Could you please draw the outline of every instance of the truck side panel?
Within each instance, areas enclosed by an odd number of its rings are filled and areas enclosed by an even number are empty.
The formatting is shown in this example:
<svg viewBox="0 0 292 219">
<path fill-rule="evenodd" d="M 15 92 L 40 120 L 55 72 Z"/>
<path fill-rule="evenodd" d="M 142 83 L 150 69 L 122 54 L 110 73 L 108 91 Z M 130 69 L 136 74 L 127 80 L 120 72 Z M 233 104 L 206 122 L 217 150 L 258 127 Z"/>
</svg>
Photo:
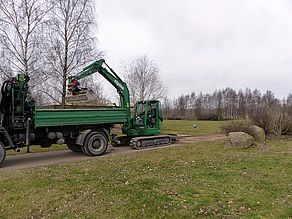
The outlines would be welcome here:
<svg viewBox="0 0 292 219">
<path fill-rule="evenodd" d="M 122 124 L 127 122 L 127 113 L 125 109 L 121 108 L 99 108 L 97 109 L 80 109 L 76 110 L 68 109 L 39 109 L 35 110 L 34 115 L 34 124 L 35 128 L 44 127 L 72 126 L 73 125 L 79 126 L 80 125 L 87 125 L 110 124 Z"/>
</svg>

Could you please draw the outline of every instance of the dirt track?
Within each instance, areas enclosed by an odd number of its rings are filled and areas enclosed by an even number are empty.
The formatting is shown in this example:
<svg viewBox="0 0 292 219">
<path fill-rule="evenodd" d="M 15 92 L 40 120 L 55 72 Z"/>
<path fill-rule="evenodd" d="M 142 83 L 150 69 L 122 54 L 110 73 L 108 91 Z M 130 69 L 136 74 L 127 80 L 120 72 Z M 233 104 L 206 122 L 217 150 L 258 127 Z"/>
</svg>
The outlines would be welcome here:
<svg viewBox="0 0 292 219">
<path fill-rule="evenodd" d="M 90 157 L 86 156 L 81 153 L 75 153 L 68 150 L 64 150 L 62 151 L 55 151 L 51 152 L 37 153 L 17 155 L 7 156 L 2 167 L 1 166 L 0 171 L 6 171 L 13 170 L 30 168 L 55 164 L 70 162 L 79 160 L 92 159 L 97 159 L 100 157 Z M 179 144 L 186 144 L 195 142 L 215 140 L 221 140 L 225 138 L 225 136 L 221 134 L 211 134 L 213 135 L 208 135 L 193 137 L 184 137 L 180 138 L 177 144 L 173 144 L 165 147 L 171 147 L 176 146 Z M 111 156 L 119 154 L 139 152 L 139 150 L 134 150 L 130 147 L 110 147 L 110 151 L 101 157 L 107 156 Z M 158 148 L 156 148 L 146 149 L 149 150 L 154 150 Z"/>
</svg>

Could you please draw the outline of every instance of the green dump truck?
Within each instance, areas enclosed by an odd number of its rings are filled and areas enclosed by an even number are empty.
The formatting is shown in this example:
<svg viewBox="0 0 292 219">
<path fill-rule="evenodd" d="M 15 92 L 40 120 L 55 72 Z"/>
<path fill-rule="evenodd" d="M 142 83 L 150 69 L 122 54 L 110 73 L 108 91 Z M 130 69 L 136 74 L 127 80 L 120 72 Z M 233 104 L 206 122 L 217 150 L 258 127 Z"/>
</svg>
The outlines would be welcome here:
<svg viewBox="0 0 292 219">
<path fill-rule="evenodd" d="M 160 135 L 160 129 L 162 120 L 162 116 L 160 110 L 160 104 L 158 100 L 150 100 L 140 101 L 135 104 L 133 115 L 131 117 L 129 91 L 127 85 L 105 62 L 106 61 L 102 59 L 94 62 L 75 75 L 68 78 L 69 91 L 74 95 L 78 95 L 81 91 L 78 86 L 78 80 L 95 73 L 99 73 L 115 87 L 120 97 L 120 105 L 117 107 L 91 107 L 75 109 L 36 109 L 34 99 L 28 98 L 29 78 L 26 74 L 21 74 L 4 82 L 1 88 L 1 92 L 0 113 L 1 117 L 0 132 L 0 166 L 5 158 L 7 150 L 12 150 L 19 151 L 19 148 L 26 147 L 29 149 L 29 145 L 39 145 L 42 147 L 49 147 L 53 144 L 67 144 L 68 148 L 75 152 L 82 152 L 89 156 L 98 156 L 105 153 L 110 142 L 114 145 L 130 145 L 136 149 L 140 149 L 169 144 L 176 138 L 170 135 Z M 111 130 L 114 124 L 121 124 L 123 135 L 119 136 L 112 135 Z"/>
</svg>

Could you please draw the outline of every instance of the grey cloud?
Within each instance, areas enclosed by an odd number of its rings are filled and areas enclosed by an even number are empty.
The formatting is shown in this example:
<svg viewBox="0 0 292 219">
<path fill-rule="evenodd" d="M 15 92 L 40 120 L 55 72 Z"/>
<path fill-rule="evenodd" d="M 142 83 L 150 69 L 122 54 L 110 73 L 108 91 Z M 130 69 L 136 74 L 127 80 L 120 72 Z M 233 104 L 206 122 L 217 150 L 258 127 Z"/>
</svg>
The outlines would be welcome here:
<svg viewBox="0 0 292 219">
<path fill-rule="evenodd" d="M 220 0 L 191 0 L 179 1 L 153 0 L 143 1 L 125 0 L 121 1 L 115 0 L 103 1 L 97 1 L 97 10 L 100 28 L 98 35 L 102 48 L 106 50 L 109 61 L 118 67 L 120 60 L 140 54 L 147 53 L 160 65 L 163 79 L 167 85 L 170 96 L 177 96 L 183 93 L 206 91 L 210 92 L 216 89 L 230 86 L 237 89 L 254 88 L 258 88 L 264 91 L 269 89 L 275 92 L 277 96 L 284 96 L 291 92 L 291 86 L 289 82 L 292 66 L 292 4 L 287 0 Z"/>
</svg>

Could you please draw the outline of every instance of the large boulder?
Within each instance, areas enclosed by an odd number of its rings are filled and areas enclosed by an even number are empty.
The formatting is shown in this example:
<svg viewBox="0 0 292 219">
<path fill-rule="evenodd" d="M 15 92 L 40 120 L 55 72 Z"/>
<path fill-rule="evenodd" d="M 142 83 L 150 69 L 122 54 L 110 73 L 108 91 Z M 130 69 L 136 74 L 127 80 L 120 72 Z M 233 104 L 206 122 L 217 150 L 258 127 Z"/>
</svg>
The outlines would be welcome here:
<svg viewBox="0 0 292 219">
<path fill-rule="evenodd" d="M 245 148 L 249 147 L 253 144 L 255 140 L 253 136 L 250 135 L 243 132 L 231 132 L 230 134 L 229 132 L 227 139 L 225 143 L 225 148 Z"/>
<path fill-rule="evenodd" d="M 260 127 L 255 125 L 252 125 L 250 128 L 251 132 L 250 134 L 254 137 L 256 141 L 260 143 L 264 143 L 266 139 L 265 131 Z"/>
</svg>

